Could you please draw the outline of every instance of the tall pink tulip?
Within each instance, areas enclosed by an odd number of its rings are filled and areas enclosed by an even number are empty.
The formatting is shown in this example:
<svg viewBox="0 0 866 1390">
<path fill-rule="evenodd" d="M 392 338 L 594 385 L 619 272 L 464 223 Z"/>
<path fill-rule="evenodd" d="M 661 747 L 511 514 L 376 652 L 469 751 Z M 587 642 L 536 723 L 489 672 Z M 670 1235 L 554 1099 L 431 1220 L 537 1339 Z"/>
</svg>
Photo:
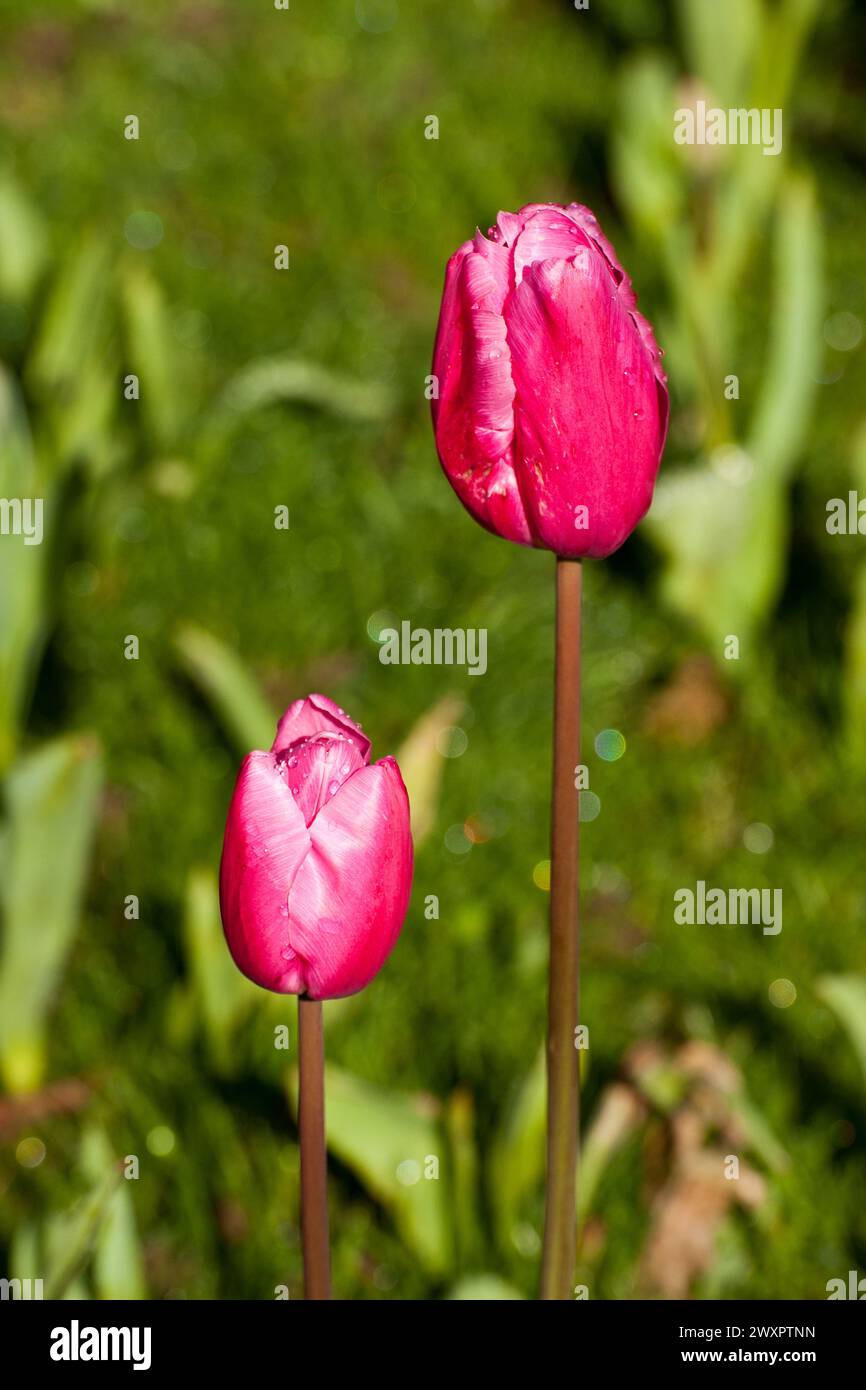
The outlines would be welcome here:
<svg viewBox="0 0 866 1390">
<path fill-rule="evenodd" d="M 235 963 L 250 979 L 270 990 L 324 999 L 353 994 L 368 984 L 390 954 L 403 924 L 411 887 L 413 858 L 407 793 L 396 762 L 391 756 L 369 765 L 370 742 L 358 725 L 325 696 L 313 695 L 293 703 L 280 720 L 271 750 L 250 752 L 242 765 L 228 814 L 220 876 L 220 897 L 225 934 Z"/>
<path fill-rule="evenodd" d="M 666 380 L 651 327 L 637 309 L 632 285 L 592 212 L 576 202 L 567 207 L 532 203 L 515 214 L 501 212 L 494 227 L 464 243 L 448 262 L 433 363 L 439 394 L 431 403 L 437 448 L 445 473 L 467 510 L 487 529 L 513 541 L 546 548 L 563 557 L 604 557 L 619 548 L 649 507 L 666 435 L 668 412 Z"/>
<path fill-rule="evenodd" d="M 518 543 L 548 549 L 556 555 L 556 619 L 547 1072 L 548 1083 L 546 1212 L 540 1295 L 547 1300 L 571 1298 L 576 1244 L 576 1174 L 579 1112 L 578 1019 L 579 947 L 579 805 L 574 773 L 580 763 L 580 637 L 583 557 L 604 558 L 622 545 L 650 505 L 667 431 L 669 394 L 651 326 L 638 311 L 632 285 L 591 210 L 573 205 L 529 204 L 517 213 L 500 213 L 494 227 L 464 243 L 448 262 L 434 353 L 433 423 L 438 454 L 447 478 L 470 514 L 491 532 Z"/>
</svg>

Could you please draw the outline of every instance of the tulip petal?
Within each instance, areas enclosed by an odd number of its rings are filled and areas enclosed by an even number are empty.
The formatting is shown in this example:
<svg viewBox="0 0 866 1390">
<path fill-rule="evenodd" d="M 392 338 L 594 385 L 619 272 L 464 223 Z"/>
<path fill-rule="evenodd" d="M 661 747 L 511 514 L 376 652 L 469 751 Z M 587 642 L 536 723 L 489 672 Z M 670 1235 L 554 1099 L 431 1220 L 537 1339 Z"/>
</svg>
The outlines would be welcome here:
<svg viewBox="0 0 866 1390">
<path fill-rule="evenodd" d="M 413 850 L 410 831 L 408 797 L 397 764 L 391 757 L 356 771 L 321 810 L 310 828 L 312 847 L 295 877 L 288 901 L 293 945 L 306 963 L 306 989 L 311 998 L 334 998 L 356 993 L 371 980 L 392 950 L 404 921 L 411 887 Z"/>
<path fill-rule="evenodd" d="M 351 775 L 365 765 L 365 761 L 355 744 L 343 733 L 327 733 L 296 741 L 276 756 L 290 791 L 302 813 L 308 828 L 321 809 Z"/>
<path fill-rule="evenodd" d="M 636 302 L 630 279 L 618 259 L 613 245 L 603 232 L 595 215 L 589 208 L 577 203 L 571 203 L 563 211 L 584 233 L 595 245 L 607 262 L 613 279 L 632 307 Z"/>
<path fill-rule="evenodd" d="M 588 245 L 588 238 L 572 218 L 567 217 L 564 211 L 555 206 L 546 206 L 535 211 L 524 221 L 524 225 L 515 241 L 513 250 L 515 284 L 520 284 L 528 267 L 538 261 L 556 259 L 570 260 L 580 248 Z"/>
<path fill-rule="evenodd" d="M 464 306 L 468 300 L 467 322 L 470 331 L 466 345 L 470 349 L 462 361 L 470 376 L 469 387 L 472 397 L 474 434 L 481 456 L 491 462 L 499 460 L 509 449 L 513 434 L 513 404 L 514 392 L 510 369 L 510 356 L 506 335 L 506 326 L 501 310 L 505 295 L 492 263 L 482 254 L 470 253 L 463 263 L 462 277 Z"/>
<path fill-rule="evenodd" d="M 666 393 L 656 374 L 656 362 L 636 324 L 629 305 L 612 279 L 606 258 L 585 247 L 570 260 L 546 260 L 530 265 L 505 307 L 515 388 L 515 454 L 520 460 L 518 480 L 533 529 L 541 544 L 564 556 L 606 556 L 619 547 L 648 509 L 663 447 L 666 422 Z"/>
<path fill-rule="evenodd" d="M 459 335 L 461 318 L 460 289 L 463 261 L 473 248 L 473 242 L 467 240 L 450 258 L 446 266 L 445 279 L 433 355 L 433 371 L 439 382 L 439 391 L 431 398 L 431 413 L 435 431 L 449 375 L 448 368 L 455 355 L 455 336 Z M 456 346 L 459 352 L 459 341 Z"/>
<path fill-rule="evenodd" d="M 520 215 L 507 212 L 498 213 L 495 227 L 490 229 L 489 235 L 507 247 L 513 247 L 523 225 Z"/>
<path fill-rule="evenodd" d="M 306 965 L 290 938 L 288 896 L 300 868 L 311 847 L 310 835 L 273 752 L 250 752 L 241 767 L 228 814 L 220 872 L 220 898 L 222 919 L 229 948 L 238 968 L 256 983 L 275 992 L 298 993 L 306 989 Z"/>
<path fill-rule="evenodd" d="M 280 752 L 299 739 L 323 733 L 343 733 L 354 743 L 365 762 L 368 761 L 371 743 L 359 725 L 352 720 L 335 702 L 320 694 L 314 694 L 292 702 L 279 721 L 272 748 L 272 752 Z"/>
<path fill-rule="evenodd" d="M 506 322 L 502 314 L 509 283 L 509 253 L 503 245 L 482 240 L 483 250 L 463 248 L 450 260 L 434 355 L 434 372 L 439 382 L 440 396 L 433 413 L 438 452 L 445 473 L 464 505 L 479 522 L 495 533 L 524 544 L 533 543 L 512 462 L 514 384 L 512 380 Z"/>
</svg>

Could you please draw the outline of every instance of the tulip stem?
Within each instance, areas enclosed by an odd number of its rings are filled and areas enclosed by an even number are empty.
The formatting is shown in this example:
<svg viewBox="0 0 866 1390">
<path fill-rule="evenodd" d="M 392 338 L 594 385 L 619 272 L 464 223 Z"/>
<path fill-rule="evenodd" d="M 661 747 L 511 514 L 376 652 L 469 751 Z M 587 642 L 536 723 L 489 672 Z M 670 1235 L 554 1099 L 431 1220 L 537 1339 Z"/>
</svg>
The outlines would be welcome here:
<svg viewBox="0 0 866 1390">
<path fill-rule="evenodd" d="M 574 783 L 580 759 L 580 655 L 582 568 L 580 560 L 556 559 L 556 635 L 551 860 L 550 929 L 547 1070 L 548 1091 L 546 1212 L 542 1262 L 541 1299 L 560 1300 L 572 1298 L 577 1235 L 576 1218 L 576 1186 L 579 1118 L 579 1054 L 577 1047 L 579 960 L 579 794 Z"/>
<path fill-rule="evenodd" d="M 327 1192 L 327 1169 L 324 1097 L 324 1053 L 322 1003 L 299 995 L 298 1002 L 299 1067 L 299 1121 L 301 1177 L 301 1213 L 305 1298 L 309 1300 L 326 1300 L 331 1298 Z"/>
</svg>

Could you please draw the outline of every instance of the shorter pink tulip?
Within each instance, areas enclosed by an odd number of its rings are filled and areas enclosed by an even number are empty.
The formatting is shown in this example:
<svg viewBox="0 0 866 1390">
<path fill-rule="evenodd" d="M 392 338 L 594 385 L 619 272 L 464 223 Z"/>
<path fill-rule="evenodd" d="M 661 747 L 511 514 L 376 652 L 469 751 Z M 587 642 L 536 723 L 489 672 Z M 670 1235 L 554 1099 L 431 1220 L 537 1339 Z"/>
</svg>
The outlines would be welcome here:
<svg viewBox="0 0 866 1390">
<path fill-rule="evenodd" d="M 378 972 L 395 944 L 405 919 L 412 881 L 413 855 L 407 792 L 396 761 L 389 756 L 369 766 L 370 742 L 359 726 L 326 696 L 314 695 L 294 702 L 280 719 L 270 752 L 251 751 L 241 767 L 227 818 L 220 874 L 221 913 L 227 942 L 237 967 L 256 983 L 275 992 L 306 995 L 313 999 L 339 998 L 360 991 Z"/>
</svg>

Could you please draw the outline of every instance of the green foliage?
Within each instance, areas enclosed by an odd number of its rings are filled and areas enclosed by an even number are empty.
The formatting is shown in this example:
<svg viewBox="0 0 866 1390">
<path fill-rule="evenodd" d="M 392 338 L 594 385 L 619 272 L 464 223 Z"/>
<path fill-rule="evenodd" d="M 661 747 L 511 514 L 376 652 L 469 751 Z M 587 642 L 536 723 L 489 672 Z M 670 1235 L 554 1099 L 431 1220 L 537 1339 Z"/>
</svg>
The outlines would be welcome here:
<svg viewBox="0 0 866 1390">
<path fill-rule="evenodd" d="M 43 1077 L 47 1014 L 77 928 L 102 779 L 100 751 L 91 738 L 70 736 L 48 743 L 16 762 L 5 783 L 7 818 L 3 831 L 2 909 L 4 926 L 2 955 L 0 959 L 0 1062 L 5 1082 L 12 1091 L 33 1089 Z"/>
<path fill-rule="evenodd" d="M 825 977 L 817 982 L 816 990 L 820 998 L 832 1009 L 847 1032 L 853 1045 L 862 1070 L 866 1075 L 866 979 L 856 976 Z"/>
<path fill-rule="evenodd" d="M 11 1275 L 43 1278 L 60 1297 L 268 1298 L 301 1291 L 297 1143 L 290 1101 L 295 1004 L 254 989 L 230 964 L 218 918 L 217 871 L 224 816 L 241 756 L 272 741 L 276 712 L 311 689 L 329 692 L 366 726 L 377 756 L 397 751 L 411 794 L 418 866 L 408 922 L 393 959 L 364 995 L 326 1006 L 334 1282 L 344 1298 L 534 1298 L 543 1215 L 543 1088 L 552 626 L 552 558 L 497 542 L 466 517 L 438 472 L 424 393 L 445 259 L 478 226 L 531 199 L 581 200 L 598 211 L 667 350 L 673 421 L 656 501 L 638 536 L 606 564 L 586 567 L 585 758 L 602 811 L 583 827 L 583 1011 L 593 1060 L 584 1077 L 581 1275 L 594 1297 L 636 1297 L 674 1124 L 690 1085 L 670 1060 L 633 1079 L 639 1049 L 706 1042 L 737 1071 L 725 1111 L 765 1197 L 727 1213 L 693 1294 L 724 1298 L 823 1297 L 826 1280 L 866 1260 L 862 1005 L 864 891 L 861 881 L 866 624 L 861 538 L 827 536 L 824 503 L 860 483 L 864 350 L 820 341 L 827 312 L 862 316 L 865 102 L 846 76 L 866 34 L 854 8 L 827 15 L 811 0 L 593 5 L 589 16 L 558 5 L 403 5 L 391 31 L 367 33 L 345 3 L 273 9 L 58 4 L 48 20 L 28 4 L 0 18 L 0 496 L 45 498 L 44 544 L 0 536 L 1 1050 L 3 1069 L 0 1254 Z M 699 90 L 720 104 L 784 107 L 784 151 L 683 149 L 672 141 L 673 112 Z M 489 629 L 488 674 L 380 664 L 377 633 L 400 621 Z M 672 892 L 697 881 L 784 889 L 784 931 L 675 926 Z M 625 734 L 625 756 L 607 763 L 593 743 L 606 727 Z M 721 636 L 741 636 L 741 663 L 719 662 Z M 774 832 L 765 853 L 748 848 L 756 821 Z M 141 117 L 138 142 L 121 134 L 129 110 Z M 290 246 L 291 270 L 274 270 L 275 245 Z M 139 661 L 123 660 L 125 635 L 140 637 Z M 423 139 L 427 112 L 440 117 L 439 140 Z M 121 1177 L 124 1156 L 138 1156 L 139 1180 Z"/>
<path fill-rule="evenodd" d="M 424 1172 L 429 1161 L 439 1162 L 442 1149 L 442 1135 L 437 1108 L 431 1100 L 383 1090 L 333 1066 L 326 1066 L 328 1150 L 358 1175 L 370 1193 L 386 1206 L 408 1247 L 435 1275 L 449 1267 L 451 1221 L 444 1182 Z M 292 1075 L 288 1084 L 293 1107 L 297 1104 L 297 1077 Z"/>
</svg>

